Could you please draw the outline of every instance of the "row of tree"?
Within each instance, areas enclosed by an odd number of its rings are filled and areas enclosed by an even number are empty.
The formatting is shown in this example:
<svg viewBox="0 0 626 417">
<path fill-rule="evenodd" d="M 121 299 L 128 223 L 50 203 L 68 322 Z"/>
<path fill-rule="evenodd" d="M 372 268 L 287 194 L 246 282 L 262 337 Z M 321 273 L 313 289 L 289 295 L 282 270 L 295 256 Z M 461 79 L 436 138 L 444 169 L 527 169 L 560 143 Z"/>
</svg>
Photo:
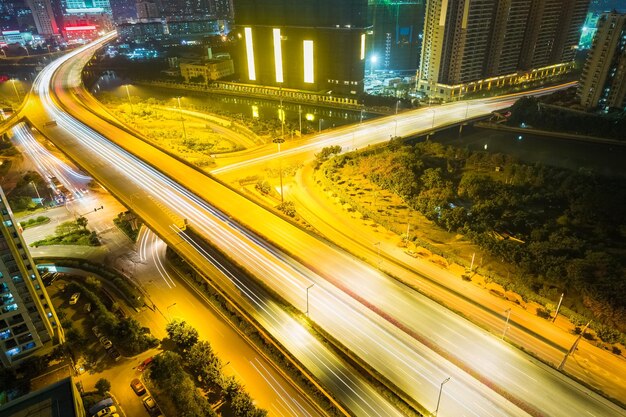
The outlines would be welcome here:
<svg viewBox="0 0 626 417">
<path fill-rule="evenodd" d="M 176 346 L 175 352 L 167 352 L 156 357 L 151 368 L 150 378 L 162 389 L 169 392 L 180 414 L 188 416 L 210 416 L 217 415 L 210 407 L 210 403 L 217 404 L 223 403 L 220 414 L 244 417 L 262 417 L 267 415 L 266 411 L 255 406 L 252 399 L 234 377 L 224 375 L 222 370 L 225 365 L 215 353 L 208 342 L 199 340 L 197 330 L 183 321 L 176 320 L 169 323 L 166 328 L 169 338 Z M 196 387 L 205 392 L 208 399 L 201 395 Z"/>
<path fill-rule="evenodd" d="M 407 204 L 449 231 L 461 232 L 502 260 L 519 268 L 519 279 L 523 285 L 536 291 L 544 287 L 555 287 L 568 293 L 569 305 L 583 304 L 596 320 L 626 331 L 626 282 L 623 278 L 625 270 L 626 219 L 623 214 L 626 203 L 626 180 L 601 177 L 584 171 L 577 172 L 548 166 L 522 164 L 505 155 L 475 152 L 428 142 L 405 146 L 396 141 L 387 148 L 337 156 L 324 165 L 328 178 L 339 177 L 334 174 L 346 164 L 353 165 L 352 170 L 402 197 Z"/>
</svg>

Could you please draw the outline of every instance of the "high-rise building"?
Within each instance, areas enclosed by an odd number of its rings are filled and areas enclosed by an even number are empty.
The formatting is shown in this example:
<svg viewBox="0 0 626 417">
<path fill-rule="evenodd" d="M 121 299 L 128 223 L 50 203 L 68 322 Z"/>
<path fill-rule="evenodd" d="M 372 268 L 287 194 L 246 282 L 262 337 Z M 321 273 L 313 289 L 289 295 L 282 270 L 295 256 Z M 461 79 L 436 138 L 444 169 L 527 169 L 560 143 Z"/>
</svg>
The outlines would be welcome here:
<svg viewBox="0 0 626 417">
<path fill-rule="evenodd" d="M 602 15 L 598 21 L 598 25 L 591 49 L 584 66 L 578 89 L 581 105 L 589 109 L 599 108 L 606 111 L 611 108 L 626 109 L 626 15 L 613 12 Z"/>
<path fill-rule="evenodd" d="M 136 11 L 138 19 L 151 19 L 160 17 L 160 12 L 158 6 L 156 2 L 143 0 L 139 0 L 136 4 Z"/>
<path fill-rule="evenodd" d="M 111 13 L 111 6 L 109 0 L 62 0 L 63 9 L 66 14 L 89 13 Z"/>
<path fill-rule="evenodd" d="M 491 84 L 515 83 L 521 80 L 552 76 L 571 66 L 588 6 L 589 0 L 431 0 L 427 2 L 418 85 L 419 90 L 428 95 L 441 97 L 445 99 L 456 99 L 468 91 L 468 84 L 492 87 Z"/>
<path fill-rule="evenodd" d="M 45 289 L 44 285 L 18 228 L 3 191 L 0 188 L 0 210 L 2 217 L 2 225 L 0 225 L 0 357 L 3 366 L 8 367 L 13 366 L 36 351 L 46 344 L 50 344 L 55 339 L 60 342 L 64 341 L 63 332 L 51 301 Z"/>
<path fill-rule="evenodd" d="M 38 33 L 43 36 L 50 36 L 59 34 L 59 30 L 55 18 L 50 0 L 28 0 L 28 5 L 32 12 L 32 13 Z"/>
<path fill-rule="evenodd" d="M 426 0 L 369 0 L 368 13 L 372 28 L 371 42 L 367 45 L 370 62 L 375 58 L 376 62 L 372 68 L 383 70 L 416 70 L 419 66 L 420 53 Z"/>
<path fill-rule="evenodd" d="M 367 13 L 367 0 L 299 0 L 236 0 L 234 6 L 238 37 L 242 46 L 237 66 L 241 79 L 248 83 L 310 91 L 346 94 L 357 94 L 363 91 Z"/>
<path fill-rule="evenodd" d="M 211 5 L 211 9 L 215 16 L 219 19 L 224 19 L 229 20 L 233 19 L 234 15 L 233 0 L 210 0 L 209 4 Z"/>
<path fill-rule="evenodd" d="M 137 17 L 136 3 L 134 1 L 122 0 L 110 0 L 110 3 L 113 20 L 117 22 L 123 22 L 131 20 Z"/>
</svg>

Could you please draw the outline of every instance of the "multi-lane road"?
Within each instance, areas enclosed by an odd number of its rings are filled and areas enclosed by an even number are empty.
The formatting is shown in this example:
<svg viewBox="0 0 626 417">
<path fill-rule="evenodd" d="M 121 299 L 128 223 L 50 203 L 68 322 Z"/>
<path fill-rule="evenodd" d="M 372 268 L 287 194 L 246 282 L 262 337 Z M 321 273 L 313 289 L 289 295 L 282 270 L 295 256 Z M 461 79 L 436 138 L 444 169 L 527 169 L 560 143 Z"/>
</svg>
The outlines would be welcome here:
<svg viewBox="0 0 626 417">
<path fill-rule="evenodd" d="M 82 107 L 68 93 L 77 83 L 87 51 L 83 56 L 69 54 L 67 66 L 59 62 L 45 69 L 35 85 L 45 113 L 36 98 L 29 101 L 30 119 L 62 149 L 141 216 L 162 236 L 200 269 L 214 272 L 213 278 L 220 281 L 223 288 L 247 307 L 253 316 L 356 415 L 393 415 L 398 413 L 353 371 L 315 340 L 301 323 L 286 314 L 261 287 L 212 260 L 185 235 L 168 227 L 181 218 L 187 219 L 194 230 L 229 254 L 231 258 L 288 301 L 304 311 L 309 290 L 309 311 L 313 320 L 425 408 L 433 410 L 441 382 L 448 378 L 439 412 L 441 416 L 474 416 L 523 415 L 527 413 L 419 341 L 428 339 L 449 354 L 443 356 L 461 358 L 489 382 L 512 394 L 526 410 L 552 416 L 590 415 L 601 416 L 626 415 L 623 410 L 504 344 L 467 322 L 340 251 L 299 230 L 189 167 L 152 148 Z M 355 147 L 388 139 L 389 128 L 398 129 L 398 136 L 421 122 L 427 130 L 436 124 L 415 112 L 380 121 L 381 126 L 361 126 L 367 133 L 356 135 L 358 127 L 342 134 L 333 142 L 333 132 L 310 147 L 309 152 L 331 144 L 354 143 Z M 441 117 L 457 118 L 480 111 L 490 112 L 487 107 L 493 100 L 482 103 L 443 107 Z M 106 139 L 103 135 L 159 168 L 159 172 Z M 299 261 L 262 239 L 259 235 L 288 249 Z M 50 93 L 49 85 L 57 68 L 54 101 Z M 238 220 L 239 224 L 204 201 L 210 201 Z M 53 128 L 44 128 L 43 123 L 52 118 L 59 124 Z M 87 127 L 65 113 L 70 112 L 92 128 Z M 240 224 L 247 224 L 259 234 L 254 235 Z M 57 107 L 57 101 L 63 103 L 64 111 Z"/>
</svg>

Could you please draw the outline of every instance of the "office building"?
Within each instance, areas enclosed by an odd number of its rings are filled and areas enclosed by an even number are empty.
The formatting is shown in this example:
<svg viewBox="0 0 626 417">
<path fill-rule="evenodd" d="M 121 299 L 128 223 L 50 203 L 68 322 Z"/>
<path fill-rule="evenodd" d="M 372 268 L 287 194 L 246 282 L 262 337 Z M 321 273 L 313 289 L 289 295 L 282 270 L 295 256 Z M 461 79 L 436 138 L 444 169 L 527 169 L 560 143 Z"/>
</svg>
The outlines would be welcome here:
<svg viewBox="0 0 626 417">
<path fill-rule="evenodd" d="M 137 13 L 136 4 L 134 1 L 122 0 L 110 0 L 111 11 L 113 20 L 116 22 L 122 22 L 131 20 L 137 18 Z"/>
<path fill-rule="evenodd" d="M 234 67 L 232 59 L 212 59 L 202 62 L 180 62 L 179 65 L 181 75 L 185 80 L 185 82 L 192 82 L 206 84 L 210 81 L 214 81 L 234 74 Z"/>
<path fill-rule="evenodd" d="M 372 40 L 368 44 L 368 64 L 372 70 L 396 70 L 403 71 L 410 70 L 415 71 L 419 66 L 426 0 L 369 0 L 368 11 L 372 34 L 367 37 Z"/>
<path fill-rule="evenodd" d="M 367 22 L 367 0 L 303 0 L 299 1 L 283 0 L 237 0 L 235 4 L 235 20 L 241 48 L 237 66 L 241 80 L 246 83 L 318 92 L 345 94 L 357 94 L 363 91 L 365 52 L 365 30 Z"/>
<path fill-rule="evenodd" d="M 600 109 L 606 111 L 612 108 L 626 110 L 626 14 L 613 13 L 604 14 L 599 18 L 597 30 L 582 73 L 578 89 L 578 94 L 582 106 L 588 109 Z"/>
<path fill-rule="evenodd" d="M 449 100 L 457 99 L 469 91 L 496 86 L 511 85 L 555 76 L 571 68 L 588 6 L 590 0 L 518 0 L 482 1 L 460 0 L 433 0 L 427 1 L 420 69 L 418 75 L 418 89 L 425 94 Z"/>
<path fill-rule="evenodd" d="M 233 20 L 234 16 L 233 0 L 211 0 L 210 3 L 212 6 L 212 12 L 218 19 Z"/>
<path fill-rule="evenodd" d="M 111 5 L 109 0 L 60 0 L 65 14 L 95 13 L 111 13 Z"/>
<path fill-rule="evenodd" d="M 138 42 L 138 43 L 150 41 L 157 41 L 163 39 L 165 35 L 165 25 L 159 20 L 151 20 L 153 21 L 131 22 L 126 22 L 118 24 L 116 28 L 119 39 L 126 42 Z"/>
<path fill-rule="evenodd" d="M 41 36 L 51 36 L 59 34 L 59 30 L 50 0 L 28 0 L 28 5 L 31 10 L 37 31 Z"/>
<path fill-rule="evenodd" d="M 84 417 L 88 416 L 85 411 L 81 396 L 76 387 L 76 382 L 70 376 L 43 388 L 27 394 L 12 401 L 0 407 L 0 417 L 54 417 L 58 416 L 69 417 Z"/>
<path fill-rule="evenodd" d="M 34 263 L 18 228 L 3 191 L 0 188 L 0 211 L 2 215 L 2 221 L 0 237 L 0 359 L 3 366 L 10 367 L 18 363 L 45 345 L 50 346 L 55 341 L 60 342 L 64 341 L 63 333 L 51 301 L 47 293 Z"/>
<path fill-rule="evenodd" d="M 136 14 L 138 19 L 154 19 L 160 17 L 160 12 L 158 6 L 156 2 L 150 1 L 141 0 L 136 3 Z"/>
</svg>

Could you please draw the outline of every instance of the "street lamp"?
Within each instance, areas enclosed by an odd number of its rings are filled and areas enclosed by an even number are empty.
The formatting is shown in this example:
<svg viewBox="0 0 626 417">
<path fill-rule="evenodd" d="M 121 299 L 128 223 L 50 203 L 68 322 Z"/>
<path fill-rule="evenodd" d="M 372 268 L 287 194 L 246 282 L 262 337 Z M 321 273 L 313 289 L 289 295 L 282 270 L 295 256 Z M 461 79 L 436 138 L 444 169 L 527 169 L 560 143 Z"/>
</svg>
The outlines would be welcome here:
<svg viewBox="0 0 626 417">
<path fill-rule="evenodd" d="M 507 308 L 509 309 L 505 310 L 505 313 L 508 313 L 503 332 L 502 337 L 502 339 L 504 339 L 509 326 L 508 325 L 511 313 L 511 308 Z"/>
<path fill-rule="evenodd" d="M 181 116 L 181 121 L 183 129 L 184 137 L 184 141 L 186 144 L 187 140 L 187 137 L 186 130 L 184 122 L 184 119 L 182 111 L 180 97 L 177 97 L 178 104 L 180 116 Z"/>
<path fill-rule="evenodd" d="M 35 183 L 32 181 L 30 181 L 30 183 L 33 187 L 35 190 L 36 194 L 42 205 L 43 207 L 43 200 L 40 195 L 37 188 Z M 45 207 L 44 205 L 44 209 L 45 211 Z"/>
<path fill-rule="evenodd" d="M 11 79 L 12 85 L 18 100 L 19 103 L 21 101 L 21 97 L 19 93 L 15 84 L 16 80 L 17 79 Z"/>
<path fill-rule="evenodd" d="M 128 84 L 125 84 L 124 86 L 126 90 L 128 99 L 130 106 L 131 110 L 131 114 L 133 114 L 134 113 L 133 106 L 131 98 L 129 91 L 129 87 Z"/>
<path fill-rule="evenodd" d="M 437 416 L 440 403 L 440 401 L 444 384 L 450 381 L 450 377 L 449 377 L 442 381 L 442 382 L 440 386 L 437 403 L 436 409 L 434 413 L 434 417 L 436 417 Z"/>
<path fill-rule="evenodd" d="M 278 160 L 279 158 L 279 169 L 280 185 L 281 203 L 284 202 L 283 188 L 282 171 L 282 161 L 279 155 Z M 284 143 L 284 138 L 276 138 L 272 141 L 278 145 L 278 154 L 281 154 L 280 153 L 280 149 L 281 143 Z"/>
<path fill-rule="evenodd" d="M 309 292 L 310 288 L 311 288 L 315 285 L 314 283 L 312 284 L 306 288 L 306 316 L 309 317 Z"/>
<path fill-rule="evenodd" d="M 168 321 L 171 321 L 170 308 L 176 305 L 177 304 L 175 301 L 174 303 L 166 307 L 166 309 L 168 317 Z"/>
<path fill-rule="evenodd" d="M 318 124 L 319 124 L 318 129 L 318 130 L 321 134 L 322 127 L 322 124 L 324 120 L 325 119 L 319 119 Z"/>
</svg>

